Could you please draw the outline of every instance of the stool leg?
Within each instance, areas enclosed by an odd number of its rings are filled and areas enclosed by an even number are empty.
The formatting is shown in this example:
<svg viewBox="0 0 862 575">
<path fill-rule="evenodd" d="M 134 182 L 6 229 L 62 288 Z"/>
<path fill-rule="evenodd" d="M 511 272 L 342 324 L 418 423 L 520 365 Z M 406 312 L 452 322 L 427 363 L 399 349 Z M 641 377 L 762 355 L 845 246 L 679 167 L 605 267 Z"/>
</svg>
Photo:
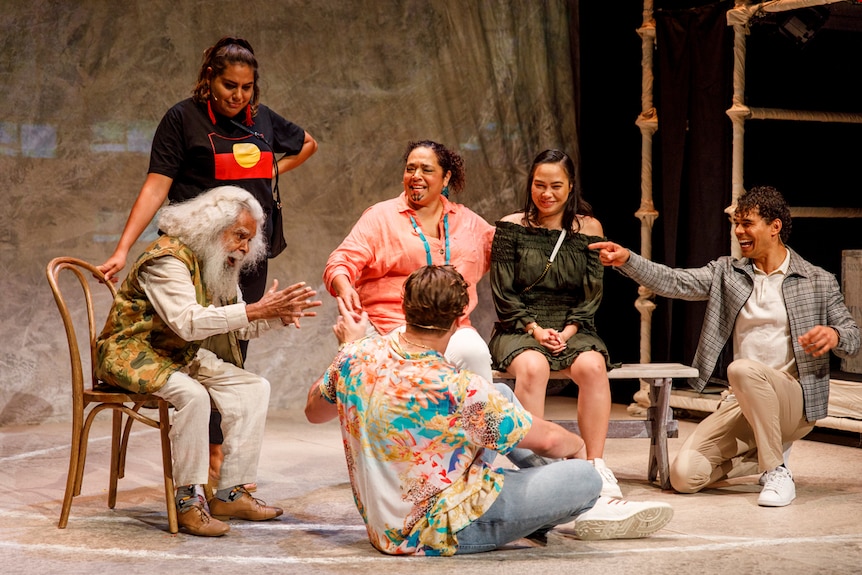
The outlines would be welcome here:
<svg viewBox="0 0 862 575">
<path fill-rule="evenodd" d="M 669 406 L 672 378 L 657 378 L 650 380 L 650 398 L 651 406 L 648 411 L 648 419 L 650 423 L 652 433 L 651 438 L 648 477 L 650 482 L 655 481 L 658 475 L 662 489 L 671 489 L 669 478 L 669 460 L 667 446 L 668 424 L 670 408 Z"/>
</svg>

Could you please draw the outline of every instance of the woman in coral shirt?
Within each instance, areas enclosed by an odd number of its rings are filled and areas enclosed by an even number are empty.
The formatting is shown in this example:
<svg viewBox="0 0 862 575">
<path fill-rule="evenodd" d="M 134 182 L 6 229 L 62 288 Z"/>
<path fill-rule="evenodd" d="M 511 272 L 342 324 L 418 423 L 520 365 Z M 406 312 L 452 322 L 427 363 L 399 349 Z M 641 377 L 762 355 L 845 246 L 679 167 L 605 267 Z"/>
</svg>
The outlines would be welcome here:
<svg viewBox="0 0 862 575">
<path fill-rule="evenodd" d="M 410 273 L 424 265 L 453 265 L 469 283 L 469 302 L 465 315 L 460 318 L 458 330 L 448 345 L 445 356 L 459 368 L 468 369 L 491 381 L 491 361 L 486 342 L 470 323 L 469 314 L 477 305 L 476 285 L 490 268 L 490 253 L 495 228 L 469 209 L 448 199 L 448 192 L 458 193 L 463 190 L 465 179 L 463 160 L 458 154 L 436 142 L 426 140 L 409 143 L 404 157 L 403 192 L 397 197 L 377 203 L 366 210 L 340 245 L 329 257 L 323 276 L 326 287 L 333 296 L 340 297 L 351 312 L 367 312 L 372 327 L 380 334 L 403 328 L 405 321 L 401 305 L 403 284 Z"/>
</svg>

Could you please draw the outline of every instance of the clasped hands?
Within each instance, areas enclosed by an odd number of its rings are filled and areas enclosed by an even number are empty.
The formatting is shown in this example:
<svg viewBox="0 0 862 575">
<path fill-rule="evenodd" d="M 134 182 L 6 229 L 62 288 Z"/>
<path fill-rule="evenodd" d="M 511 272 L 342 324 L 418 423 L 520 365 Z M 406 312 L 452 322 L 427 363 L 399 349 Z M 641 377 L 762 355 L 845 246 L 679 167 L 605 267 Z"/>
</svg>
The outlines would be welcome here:
<svg viewBox="0 0 862 575">
<path fill-rule="evenodd" d="M 260 319 L 272 319 L 279 318 L 285 326 L 291 324 L 300 329 L 300 317 L 312 317 L 318 314 L 314 311 L 306 311 L 312 308 L 322 306 L 321 300 L 312 300 L 318 293 L 303 282 L 296 283 L 278 291 L 278 280 L 273 280 L 272 286 L 259 301 L 246 306 L 246 314 L 250 322 Z"/>
<path fill-rule="evenodd" d="M 566 340 L 562 333 L 552 328 L 547 328 L 537 327 L 535 330 L 535 339 L 553 354 L 557 355 L 567 348 Z"/>
</svg>

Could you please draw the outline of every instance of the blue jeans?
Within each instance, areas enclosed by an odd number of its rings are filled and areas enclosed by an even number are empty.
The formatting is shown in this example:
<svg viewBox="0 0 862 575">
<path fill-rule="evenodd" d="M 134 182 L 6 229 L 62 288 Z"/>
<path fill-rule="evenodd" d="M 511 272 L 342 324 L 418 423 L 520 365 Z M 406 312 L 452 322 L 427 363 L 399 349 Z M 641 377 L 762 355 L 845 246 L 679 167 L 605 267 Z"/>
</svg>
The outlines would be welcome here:
<svg viewBox="0 0 862 575">
<path fill-rule="evenodd" d="M 457 554 L 478 553 L 492 550 L 543 529 L 549 529 L 556 525 L 568 522 L 593 507 L 599 496 L 602 486 L 601 477 L 587 460 L 569 459 L 514 470 L 503 469 L 504 479 L 502 490 L 494 503 L 485 514 L 457 533 L 458 543 Z M 518 465 L 528 465 L 533 453 L 525 449 L 515 448 L 507 457 Z M 513 402 L 519 404 L 508 386 L 500 384 L 496 387 Z M 496 456 L 496 452 L 486 451 L 486 461 Z"/>
</svg>

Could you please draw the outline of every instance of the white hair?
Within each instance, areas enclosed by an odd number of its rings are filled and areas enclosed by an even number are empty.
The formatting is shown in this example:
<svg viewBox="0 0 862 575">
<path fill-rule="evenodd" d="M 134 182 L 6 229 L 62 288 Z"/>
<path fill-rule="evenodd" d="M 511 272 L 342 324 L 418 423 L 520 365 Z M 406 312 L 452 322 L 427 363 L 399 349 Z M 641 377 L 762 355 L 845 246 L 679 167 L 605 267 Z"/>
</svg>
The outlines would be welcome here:
<svg viewBox="0 0 862 575">
<path fill-rule="evenodd" d="M 192 199 L 162 208 L 159 214 L 158 223 L 162 232 L 178 238 L 194 252 L 201 264 L 204 281 L 212 299 L 218 305 L 226 304 L 237 296 L 240 272 L 254 268 L 266 255 L 266 243 L 264 231 L 265 215 L 259 203 L 247 190 L 234 186 L 222 186 L 211 189 Z M 237 252 L 229 253 L 223 239 L 224 232 L 236 223 L 244 212 L 250 214 L 257 223 L 257 234 L 250 240 L 247 254 Z M 242 263 L 236 266 L 225 265 L 229 258 Z"/>
<path fill-rule="evenodd" d="M 221 245 L 221 236 L 226 229 L 235 224 L 243 212 L 248 212 L 257 221 L 257 233 L 250 243 L 249 252 L 242 267 L 250 267 L 256 265 L 266 255 L 265 222 L 265 215 L 259 203 L 248 191 L 236 186 L 220 186 L 209 190 L 194 198 L 164 207 L 159 212 L 158 223 L 159 229 L 169 235 L 177 237 L 199 256 L 211 250 L 213 245 Z"/>
</svg>

